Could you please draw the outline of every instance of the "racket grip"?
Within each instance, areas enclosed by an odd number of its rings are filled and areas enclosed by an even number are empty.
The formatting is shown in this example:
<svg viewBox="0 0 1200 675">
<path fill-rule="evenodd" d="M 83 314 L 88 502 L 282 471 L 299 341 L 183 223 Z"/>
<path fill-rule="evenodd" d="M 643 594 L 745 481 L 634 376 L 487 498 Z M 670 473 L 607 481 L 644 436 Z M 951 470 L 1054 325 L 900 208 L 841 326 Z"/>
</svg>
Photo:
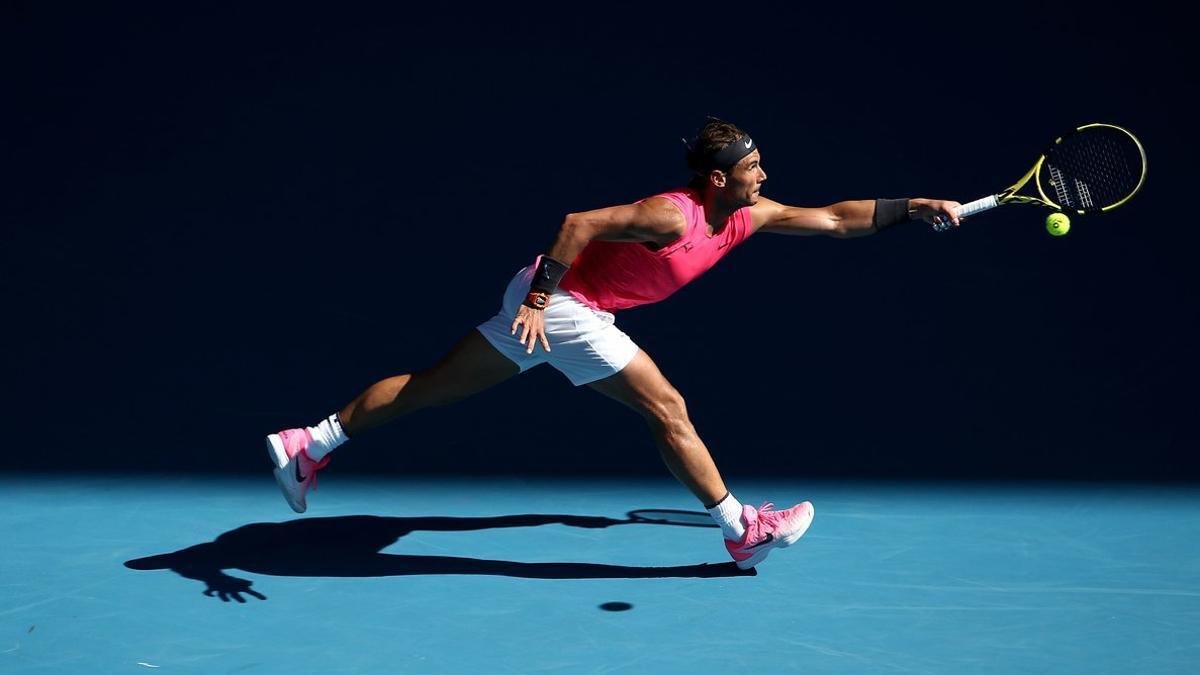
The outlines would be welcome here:
<svg viewBox="0 0 1200 675">
<path fill-rule="evenodd" d="M 999 205 L 996 196 L 992 195 L 987 197 L 964 204 L 957 209 L 956 214 L 960 218 L 965 217 L 991 209 Z"/>
</svg>

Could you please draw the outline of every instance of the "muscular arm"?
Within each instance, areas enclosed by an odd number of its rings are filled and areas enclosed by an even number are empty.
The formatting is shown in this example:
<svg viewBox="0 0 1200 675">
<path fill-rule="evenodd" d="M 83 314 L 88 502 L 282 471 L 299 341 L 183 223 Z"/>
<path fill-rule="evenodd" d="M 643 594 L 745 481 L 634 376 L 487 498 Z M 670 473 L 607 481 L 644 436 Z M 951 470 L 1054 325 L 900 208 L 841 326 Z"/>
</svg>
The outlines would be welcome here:
<svg viewBox="0 0 1200 675">
<path fill-rule="evenodd" d="M 594 240 L 669 243 L 686 233 L 686 220 L 681 210 L 666 198 L 655 197 L 636 204 L 618 206 L 571 214 L 566 217 L 553 244 L 547 253 L 548 257 L 568 265 L 572 264 L 589 242 Z M 542 310 L 524 302 L 518 309 L 510 331 L 514 335 L 518 327 L 523 327 L 520 340 L 528 353 L 532 353 L 535 344 L 540 343 L 546 351 L 551 351 L 545 328 Z M 549 298 L 544 289 L 529 295 L 539 297 L 544 305 Z"/>
<path fill-rule="evenodd" d="M 670 243 L 684 234 L 686 230 L 686 221 L 680 210 L 666 198 L 655 197 L 636 204 L 624 205 L 571 214 L 566 217 L 553 244 L 547 254 L 555 259 L 570 265 L 591 240 L 638 242 Z"/>
<path fill-rule="evenodd" d="M 875 207 L 875 200 L 844 201 L 820 208 L 805 208 L 784 205 L 761 197 L 759 202 L 750 209 L 755 230 L 792 235 L 824 235 L 842 238 L 864 236 L 877 231 L 872 223 Z M 909 212 L 910 218 L 928 218 L 940 213 L 946 213 L 946 209 L 958 202 L 914 198 L 910 200 Z"/>
</svg>

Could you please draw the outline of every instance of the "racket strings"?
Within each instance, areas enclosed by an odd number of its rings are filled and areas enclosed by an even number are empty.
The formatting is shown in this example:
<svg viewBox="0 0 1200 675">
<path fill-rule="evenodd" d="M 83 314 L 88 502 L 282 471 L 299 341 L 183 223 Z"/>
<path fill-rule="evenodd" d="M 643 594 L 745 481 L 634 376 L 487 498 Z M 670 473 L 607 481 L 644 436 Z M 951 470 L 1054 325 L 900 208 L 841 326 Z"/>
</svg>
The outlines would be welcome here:
<svg viewBox="0 0 1200 675">
<path fill-rule="evenodd" d="M 1097 211 L 1120 202 L 1131 195 L 1138 187 L 1145 167 L 1140 149 L 1133 139 L 1121 131 L 1102 127 L 1087 130 L 1065 137 L 1047 153 L 1045 164 L 1047 171 L 1040 176 L 1045 192 L 1054 196 L 1060 206 L 1090 212 Z"/>
</svg>

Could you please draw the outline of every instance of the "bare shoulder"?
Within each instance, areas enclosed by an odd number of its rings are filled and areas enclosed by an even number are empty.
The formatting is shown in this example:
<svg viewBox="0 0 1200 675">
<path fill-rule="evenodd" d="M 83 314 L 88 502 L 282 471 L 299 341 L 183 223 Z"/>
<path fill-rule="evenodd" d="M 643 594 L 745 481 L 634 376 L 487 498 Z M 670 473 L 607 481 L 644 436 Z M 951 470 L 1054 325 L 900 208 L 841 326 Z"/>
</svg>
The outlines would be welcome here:
<svg viewBox="0 0 1200 675">
<path fill-rule="evenodd" d="M 638 211 L 638 216 L 644 226 L 659 232 L 682 232 L 686 230 L 686 217 L 678 206 L 671 200 L 661 196 L 654 196 L 636 204 Z"/>
<path fill-rule="evenodd" d="M 686 232 L 686 220 L 682 212 L 668 199 L 656 197 L 639 202 L 594 210 L 567 216 L 574 222 L 586 228 L 591 238 L 607 241 L 628 242 L 652 242 L 663 243 L 672 241 Z"/>
</svg>

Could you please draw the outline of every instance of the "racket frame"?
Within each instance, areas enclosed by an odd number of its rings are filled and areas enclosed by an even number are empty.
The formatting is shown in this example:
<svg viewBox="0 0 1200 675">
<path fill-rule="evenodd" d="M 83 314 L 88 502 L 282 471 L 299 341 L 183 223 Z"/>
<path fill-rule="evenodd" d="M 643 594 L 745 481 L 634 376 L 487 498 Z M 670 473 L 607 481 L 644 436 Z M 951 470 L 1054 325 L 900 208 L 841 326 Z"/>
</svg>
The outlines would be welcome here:
<svg viewBox="0 0 1200 675">
<path fill-rule="evenodd" d="M 1040 174 L 1048 153 L 1065 138 L 1089 128 L 1104 127 L 1115 129 L 1125 134 L 1133 141 L 1139 152 L 1142 163 L 1142 169 L 1138 183 L 1132 191 L 1119 201 L 1101 208 L 1098 212 L 1107 212 L 1124 204 L 1140 190 L 1145 181 L 1147 161 L 1144 148 L 1139 140 L 1129 131 L 1119 126 L 1103 123 L 1094 123 L 1081 126 L 1063 136 L 1057 138 L 1051 146 L 1018 181 L 1004 191 L 964 204 L 956 210 L 957 217 L 962 218 L 989 210 L 998 206 L 1012 204 L 1024 204 L 1044 206 L 1059 211 L 1069 211 L 1081 215 L 1089 212 L 1082 209 L 1065 209 L 1048 196 L 1043 190 Z M 1019 190 L 1031 179 L 1036 177 L 1035 184 L 1040 198 L 1014 194 Z"/>
</svg>

